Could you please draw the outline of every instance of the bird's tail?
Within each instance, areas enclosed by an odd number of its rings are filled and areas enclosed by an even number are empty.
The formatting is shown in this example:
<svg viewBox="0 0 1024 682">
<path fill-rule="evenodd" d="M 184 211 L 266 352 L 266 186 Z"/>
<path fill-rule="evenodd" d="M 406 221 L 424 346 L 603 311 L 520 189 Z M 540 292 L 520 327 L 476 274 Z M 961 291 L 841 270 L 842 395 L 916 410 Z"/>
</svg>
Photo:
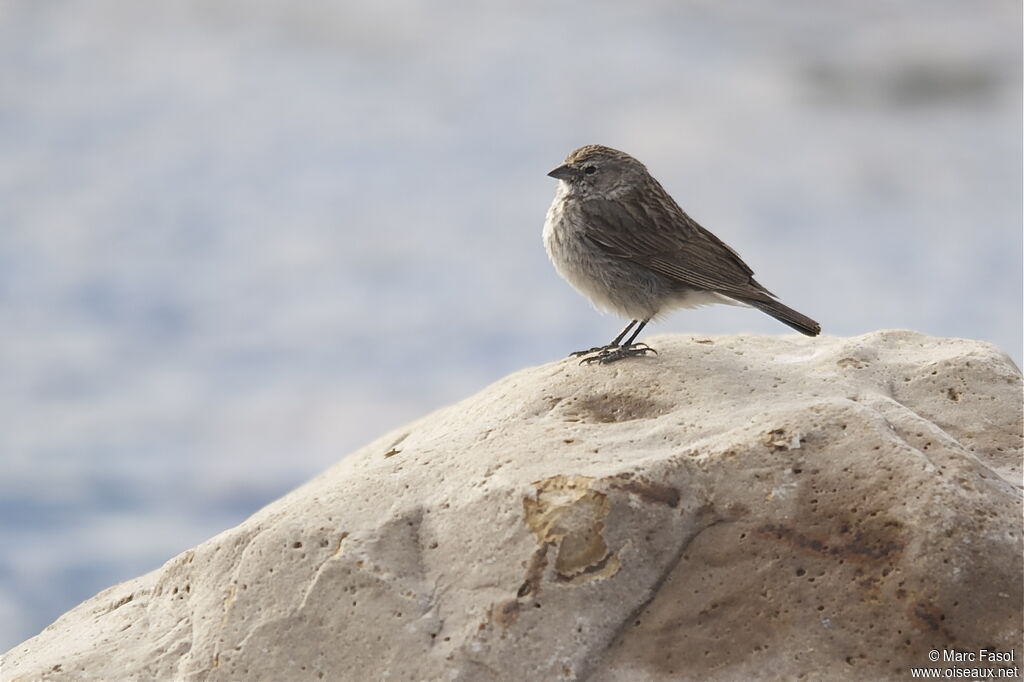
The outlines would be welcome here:
<svg viewBox="0 0 1024 682">
<path fill-rule="evenodd" d="M 812 336 L 817 336 L 821 330 L 820 325 L 815 321 L 775 300 L 740 299 L 745 303 L 756 308 L 805 335 Z"/>
</svg>

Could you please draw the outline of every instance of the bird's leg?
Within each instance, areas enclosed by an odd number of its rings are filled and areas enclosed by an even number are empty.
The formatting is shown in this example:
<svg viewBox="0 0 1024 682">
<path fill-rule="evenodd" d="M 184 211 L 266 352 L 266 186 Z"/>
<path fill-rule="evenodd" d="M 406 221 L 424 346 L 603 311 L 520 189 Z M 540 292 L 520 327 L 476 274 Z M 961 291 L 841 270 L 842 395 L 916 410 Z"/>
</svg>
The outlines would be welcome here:
<svg viewBox="0 0 1024 682">
<path fill-rule="evenodd" d="M 609 350 L 614 348 L 618 348 L 622 340 L 631 329 L 637 324 L 638 320 L 632 320 L 614 340 L 605 346 L 595 347 L 585 350 L 577 351 L 570 354 L 570 357 L 578 357 Z"/>
<path fill-rule="evenodd" d="M 585 358 L 580 362 L 589 364 L 595 362 L 603 365 L 629 357 L 642 356 L 649 352 L 658 353 L 644 343 L 634 344 L 636 337 L 648 322 L 649 318 L 640 322 L 627 341 L 620 346 L 616 344 L 611 347 L 601 350 L 594 356 Z M 616 341 L 620 341 L 633 325 L 632 323 Z"/>
</svg>

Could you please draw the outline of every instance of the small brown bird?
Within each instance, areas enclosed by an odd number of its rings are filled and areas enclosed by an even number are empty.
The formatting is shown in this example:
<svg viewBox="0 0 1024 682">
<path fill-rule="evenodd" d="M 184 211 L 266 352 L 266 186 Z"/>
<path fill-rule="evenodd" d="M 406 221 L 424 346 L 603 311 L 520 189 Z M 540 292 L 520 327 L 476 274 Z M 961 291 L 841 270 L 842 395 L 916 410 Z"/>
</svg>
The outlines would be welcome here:
<svg viewBox="0 0 1024 682">
<path fill-rule="evenodd" d="M 607 363 L 655 351 L 645 344 L 633 342 L 649 320 L 670 310 L 719 303 L 755 307 L 805 335 L 814 336 L 820 333 L 820 324 L 776 300 L 775 296 L 753 278 L 753 272 L 734 250 L 688 216 L 638 160 L 623 152 L 600 145 L 587 145 L 572 152 L 563 164 L 547 174 L 559 180 L 555 198 L 548 211 L 543 233 L 545 248 L 558 273 L 598 307 L 632 320 L 610 344 L 572 354 L 586 356 L 581 362 Z"/>
</svg>

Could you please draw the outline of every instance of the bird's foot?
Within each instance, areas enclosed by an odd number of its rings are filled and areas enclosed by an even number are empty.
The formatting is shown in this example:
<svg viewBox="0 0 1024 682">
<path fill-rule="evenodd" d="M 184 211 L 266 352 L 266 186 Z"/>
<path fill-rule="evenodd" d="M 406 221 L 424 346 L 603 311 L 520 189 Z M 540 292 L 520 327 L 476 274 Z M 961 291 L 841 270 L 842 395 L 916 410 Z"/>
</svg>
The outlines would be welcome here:
<svg viewBox="0 0 1024 682">
<path fill-rule="evenodd" d="M 616 343 L 603 346 L 590 348 L 590 349 L 572 352 L 569 357 L 581 357 L 591 355 L 597 353 L 603 353 L 613 351 L 622 347 Z M 650 350 L 646 343 L 641 342 L 632 344 L 629 348 L 637 348 L 642 347 Z"/>
<path fill-rule="evenodd" d="M 602 349 L 597 349 L 597 354 L 585 357 L 580 362 L 580 364 L 590 364 L 594 363 L 603 364 L 607 364 L 630 357 L 644 356 L 648 353 L 652 353 L 657 354 L 657 351 L 643 343 L 639 343 L 628 346 L 616 347 L 610 347 Z"/>
<path fill-rule="evenodd" d="M 589 348 L 591 349 L 577 351 L 570 353 L 569 357 L 580 357 L 590 355 L 595 353 L 607 351 L 613 349 L 618 348 L 618 345 L 610 344 L 603 346 Z"/>
</svg>

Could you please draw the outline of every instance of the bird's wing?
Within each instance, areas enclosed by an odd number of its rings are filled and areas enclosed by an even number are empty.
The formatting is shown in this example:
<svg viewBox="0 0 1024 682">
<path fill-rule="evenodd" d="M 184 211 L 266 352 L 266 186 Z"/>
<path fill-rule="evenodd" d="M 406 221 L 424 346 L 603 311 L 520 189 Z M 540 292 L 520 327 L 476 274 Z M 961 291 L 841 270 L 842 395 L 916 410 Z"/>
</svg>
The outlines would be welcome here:
<svg viewBox="0 0 1024 682">
<path fill-rule="evenodd" d="M 646 202 L 639 199 L 638 193 L 631 193 L 613 200 L 592 198 L 581 203 L 584 220 L 591 226 L 586 236 L 610 255 L 633 261 L 669 278 L 688 285 L 746 299 L 769 300 L 774 296 L 753 279 L 753 272 L 734 250 L 693 220 L 662 190 L 653 197 L 645 195 Z"/>
</svg>

